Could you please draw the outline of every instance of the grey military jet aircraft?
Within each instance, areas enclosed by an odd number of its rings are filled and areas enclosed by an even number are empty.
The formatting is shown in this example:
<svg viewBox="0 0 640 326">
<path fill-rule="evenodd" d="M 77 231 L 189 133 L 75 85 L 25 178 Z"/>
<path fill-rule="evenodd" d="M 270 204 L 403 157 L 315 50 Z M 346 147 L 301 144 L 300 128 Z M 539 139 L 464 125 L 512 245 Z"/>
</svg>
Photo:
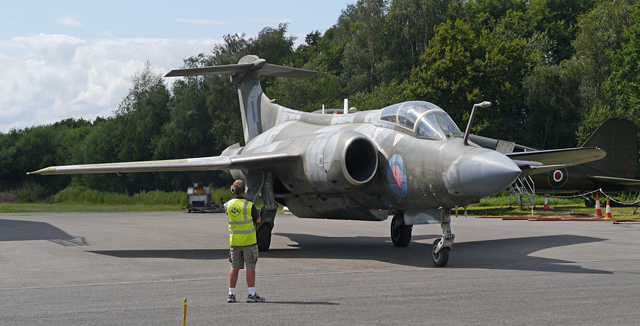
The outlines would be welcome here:
<svg viewBox="0 0 640 326">
<path fill-rule="evenodd" d="M 563 166 L 582 163 L 601 158 L 604 154 L 598 149 L 574 149 L 571 155 L 550 151 L 530 152 L 514 160 L 496 151 L 470 145 L 467 140 L 475 108 L 489 106 L 489 101 L 474 106 L 466 133 L 462 133 L 445 111 L 433 104 L 421 101 L 404 102 L 381 109 L 354 113 L 334 114 L 307 113 L 286 108 L 277 104 L 263 93 L 259 80 L 259 76 L 273 76 L 303 78 L 313 76 L 313 71 L 269 64 L 255 55 L 242 57 L 238 64 L 173 70 L 164 77 L 228 74 L 239 95 L 245 147 L 235 144 L 224 150 L 221 156 L 155 161 L 114 163 L 48 167 L 31 173 L 44 174 L 121 173 L 126 172 L 226 170 L 235 177 L 246 180 L 248 187 L 247 198 L 252 200 L 260 193 L 264 202 L 262 212 L 263 222 L 257 226 L 259 250 L 268 250 L 278 204 L 286 205 L 297 217 L 383 221 L 392 213 L 391 236 L 394 245 L 402 247 L 409 245 L 414 224 L 440 223 L 444 234 L 433 243 L 431 255 L 434 265 L 443 267 L 447 264 L 454 237 L 450 225 L 450 213 L 453 206 L 473 204 L 508 187 L 524 171 L 543 171 L 555 168 L 544 163 L 545 157 L 564 155 L 567 161 Z"/>
</svg>

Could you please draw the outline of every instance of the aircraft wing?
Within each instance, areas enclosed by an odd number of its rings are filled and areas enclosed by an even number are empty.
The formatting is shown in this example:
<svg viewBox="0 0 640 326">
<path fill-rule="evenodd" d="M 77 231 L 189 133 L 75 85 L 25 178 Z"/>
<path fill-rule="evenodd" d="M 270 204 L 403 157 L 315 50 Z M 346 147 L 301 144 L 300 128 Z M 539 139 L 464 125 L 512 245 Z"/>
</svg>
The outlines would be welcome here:
<svg viewBox="0 0 640 326">
<path fill-rule="evenodd" d="M 640 191 L 640 180 L 628 178 L 624 178 L 605 176 L 587 176 L 591 179 L 597 182 L 609 185 L 618 186 L 622 186 L 630 189 L 631 190 Z"/>
<path fill-rule="evenodd" d="M 109 163 L 78 165 L 56 166 L 47 167 L 37 171 L 26 173 L 29 174 L 45 174 L 49 175 L 70 174 L 122 173 L 131 172 L 153 172 L 176 171 L 201 171 L 224 170 L 241 170 L 260 169 L 267 168 L 283 164 L 299 157 L 298 151 L 294 148 L 289 147 L 275 152 L 269 152 L 221 156 L 167 160 Z"/>
<path fill-rule="evenodd" d="M 511 158 L 521 168 L 522 172 L 521 176 L 524 176 L 542 173 L 564 167 L 586 163 L 604 158 L 606 154 L 605 150 L 589 147 L 582 147 L 580 148 L 574 148 L 558 149 L 508 153 L 505 155 Z M 532 163 L 540 163 L 538 164 L 530 164 Z"/>
</svg>

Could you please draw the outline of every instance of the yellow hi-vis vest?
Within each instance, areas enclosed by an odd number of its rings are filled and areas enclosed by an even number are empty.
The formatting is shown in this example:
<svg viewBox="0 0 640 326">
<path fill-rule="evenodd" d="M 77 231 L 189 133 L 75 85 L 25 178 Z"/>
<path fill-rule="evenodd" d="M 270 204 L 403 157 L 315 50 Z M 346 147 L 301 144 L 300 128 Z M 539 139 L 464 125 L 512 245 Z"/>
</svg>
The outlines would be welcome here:
<svg viewBox="0 0 640 326">
<path fill-rule="evenodd" d="M 233 199 L 225 204 L 229 221 L 230 241 L 230 246 L 249 246 L 257 243 L 256 233 L 251 214 L 253 203 L 244 199 Z"/>
</svg>

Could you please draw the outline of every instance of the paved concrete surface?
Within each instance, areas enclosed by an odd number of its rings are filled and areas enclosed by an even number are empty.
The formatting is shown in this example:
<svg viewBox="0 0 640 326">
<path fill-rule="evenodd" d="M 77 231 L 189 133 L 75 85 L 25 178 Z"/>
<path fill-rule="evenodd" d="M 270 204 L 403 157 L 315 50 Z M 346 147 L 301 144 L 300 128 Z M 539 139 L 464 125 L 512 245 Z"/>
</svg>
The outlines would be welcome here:
<svg viewBox="0 0 640 326">
<path fill-rule="evenodd" d="M 406 325 L 520 324 L 525 325 L 571 324 L 576 325 L 640 325 L 640 225 L 599 222 L 535 222 L 463 217 L 453 218 L 452 225 L 456 240 L 448 266 L 444 268 L 432 267 L 429 257 L 430 244 L 441 232 L 439 225 L 415 226 L 411 245 L 406 248 L 394 248 L 389 237 L 390 220 L 382 222 L 307 220 L 278 213 L 270 252 L 262 253 L 258 266 L 257 291 L 269 301 L 263 304 L 226 304 L 228 282 L 228 234 L 225 214 L 189 214 L 178 212 L 119 212 L 115 213 L 42 213 L 0 214 L 0 325 L 182 325 L 183 297 L 188 299 L 187 325 L 235 324 L 240 325 L 372 325 L 396 323 Z M 242 270 L 238 287 L 239 299 L 245 299 L 247 291 Z"/>
</svg>

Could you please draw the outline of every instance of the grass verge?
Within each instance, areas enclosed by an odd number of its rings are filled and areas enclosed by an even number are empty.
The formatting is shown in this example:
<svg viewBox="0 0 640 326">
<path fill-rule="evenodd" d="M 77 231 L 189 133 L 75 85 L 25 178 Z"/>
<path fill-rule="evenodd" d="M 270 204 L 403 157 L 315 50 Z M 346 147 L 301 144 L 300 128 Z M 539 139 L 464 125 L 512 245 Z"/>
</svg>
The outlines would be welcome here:
<svg viewBox="0 0 640 326">
<path fill-rule="evenodd" d="M 0 213 L 14 213 L 37 212 L 103 212 L 126 211 L 183 211 L 182 206 L 178 205 L 155 205 L 133 204 L 123 204 L 119 205 L 105 204 L 58 204 L 28 203 L 18 203 L 16 204 L 0 204 Z"/>
</svg>

